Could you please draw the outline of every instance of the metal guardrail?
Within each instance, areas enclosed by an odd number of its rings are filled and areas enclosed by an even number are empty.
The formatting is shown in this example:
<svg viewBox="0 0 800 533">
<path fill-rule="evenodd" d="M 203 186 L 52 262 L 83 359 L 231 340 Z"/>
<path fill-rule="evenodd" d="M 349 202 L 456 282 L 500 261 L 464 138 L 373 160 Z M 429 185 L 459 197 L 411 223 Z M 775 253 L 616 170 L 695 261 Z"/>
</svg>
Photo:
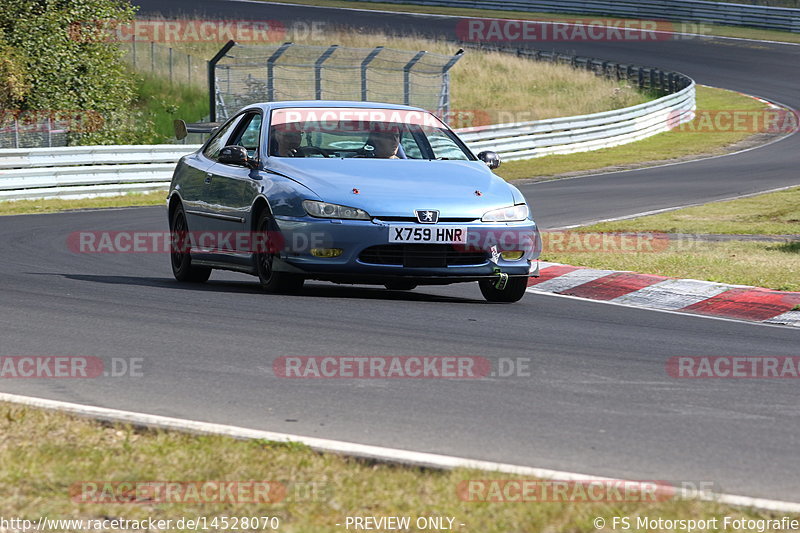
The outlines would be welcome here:
<svg viewBox="0 0 800 533">
<path fill-rule="evenodd" d="M 198 149 L 201 145 L 156 145 L 152 146 L 108 146 L 18 150 L 0 150 L 0 200 L 43 198 L 70 198 L 163 190 L 169 185 L 175 164 L 180 157 Z M 571 153 L 615 146 L 635 141 L 667 130 L 678 123 L 691 119 L 695 103 L 695 87 L 693 83 L 678 93 L 625 109 L 580 116 L 512 124 L 504 124 L 456 130 L 473 151 L 494 150 L 505 160 L 525 159 L 546 155 Z"/>
<path fill-rule="evenodd" d="M 524 11 L 548 13 L 576 14 L 581 15 L 590 14 L 639 19 L 682 21 L 728 25 L 736 25 L 800 33 L 800 9 L 692 0 L 467 0 L 357 0 L 364 2 L 375 2 L 399 4 L 413 4 L 431 6 L 488 9 L 507 11 Z"/>
<path fill-rule="evenodd" d="M 188 153 L 198 149 L 199 145 L 129 145 L 123 146 L 88 146 L 0 150 L 0 200 L 47 198 L 76 198 L 100 195 L 115 195 L 130 192 L 147 192 L 165 189 L 170 182 L 177 160 Z"/>
<path fill-rule="evenodd" d="M 465 129 L 459 131 L 459 135 L 473 151 L 493 150 L 500 154 L 502 160 L 508 161 L 533 158 L 548 155 L 581 152 L 622 145 L 666 131 L 679 124 L 692 119 L 695 106 L 695 87 L 693 83 L 678 93 L 649 102 L 620 110 L 573 117 Z"/>
<path fill-rule="evenodd" d="M 632 107 L 586 115 L 518 123 L 483 126 L 456 130 L 473 151 L 494 150 L 505 160 L 520 160 L 554 154 L 566 154 L 621 145 L 651 136 L 692 119 L 695 106 L 695 82 L 686 76 L 650 67 L 620 64 L 611 61 L 532 50 L 479 45 L 479 48 L 514 54 L 536 60 L 569 64 L 616 80 L 626 80 L 640 87 L 665 94 L 661 98 Z M 179 158 L 198 149 L 201 145 L 146 145 L 142 146 L 89 146 L 0 150 L 0 200 L 61 197 L 74 198 L 96 195 L 111 195 L 134 191 L 143 192 L 166 189 L 171 179 L 175 164 Z"/>
<path fill-rule="evenodd" d="M 611 79 L 624 80 L 644 89 L 663 94 L 661 98 L 632 107 L 587 115 L 457 130 L 459 134 L 476 153 L 486 149 L 495 151 L 508 161 L 558 154 L 565 154 L 611 147 L 633 142 L 668 130 L 693 118 L 696 105 L 694 80 L 680 73 L 664 71 L 655 67 L 645 67 L 599 59 L 524 48 L 520 49 L 493 45 L 479 44 L 472 47 L 486 50 L 512 54 L 534 60 L 568 64 L 575 68 L 588 70 Z"/>
</svg>

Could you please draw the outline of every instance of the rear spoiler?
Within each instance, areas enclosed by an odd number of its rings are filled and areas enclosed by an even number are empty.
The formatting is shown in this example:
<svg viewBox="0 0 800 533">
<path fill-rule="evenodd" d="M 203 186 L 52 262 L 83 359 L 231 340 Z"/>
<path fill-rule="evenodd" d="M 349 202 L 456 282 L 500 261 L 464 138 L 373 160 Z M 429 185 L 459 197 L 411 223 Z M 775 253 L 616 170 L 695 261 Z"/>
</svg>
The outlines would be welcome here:
<svg viewBox="0 0 800 533">
<path fill-rule="evenodd" d="M 177 118 L 173 123 L 176 138 L 180 140 L 184 139 L 190 133 L 211 134 L 222 124 L 219 122 L 193 123 L 188 123 Z"/>
</svg>

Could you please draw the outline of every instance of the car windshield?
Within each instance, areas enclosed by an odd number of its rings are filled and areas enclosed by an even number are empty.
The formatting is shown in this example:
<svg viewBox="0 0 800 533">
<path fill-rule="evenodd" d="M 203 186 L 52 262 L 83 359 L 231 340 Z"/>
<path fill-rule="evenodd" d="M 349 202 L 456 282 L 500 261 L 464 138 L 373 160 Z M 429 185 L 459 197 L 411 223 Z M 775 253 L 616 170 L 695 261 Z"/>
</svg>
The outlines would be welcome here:
<svg viewBox="0 0 800 533">
<path fill-rule="evenodd" d="M 429 112 L 389 109 L 355 108 L 285 108 L 272 111 L 270 126 L 270 155 L 279 157 L 354 158 L 448 160 L 473 160 L 474 158 L 450 130 L 437 118 Z"/>
</svg>

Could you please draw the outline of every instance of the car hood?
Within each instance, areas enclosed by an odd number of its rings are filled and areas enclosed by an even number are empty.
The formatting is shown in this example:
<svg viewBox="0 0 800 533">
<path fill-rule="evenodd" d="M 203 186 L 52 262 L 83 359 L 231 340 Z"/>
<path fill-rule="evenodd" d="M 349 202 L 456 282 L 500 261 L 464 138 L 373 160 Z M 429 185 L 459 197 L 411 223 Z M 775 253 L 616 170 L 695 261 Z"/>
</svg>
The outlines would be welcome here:
<svg viewBox="0 0 800 533">
<path fill-rule="evenodd" d="M 296 159 L 270 158 L 269 169 L 303 184 L 324 201 L 363 209 L 373 216 L 413 216 L 416 209 L 438 209 L 441 217 L 478 218 L 491 209 L 512 205 L 516 202 L 513 190 L 504 180 L 494 175 L 481 161 L 336 159 L 312 158 Z"/>
</svg>

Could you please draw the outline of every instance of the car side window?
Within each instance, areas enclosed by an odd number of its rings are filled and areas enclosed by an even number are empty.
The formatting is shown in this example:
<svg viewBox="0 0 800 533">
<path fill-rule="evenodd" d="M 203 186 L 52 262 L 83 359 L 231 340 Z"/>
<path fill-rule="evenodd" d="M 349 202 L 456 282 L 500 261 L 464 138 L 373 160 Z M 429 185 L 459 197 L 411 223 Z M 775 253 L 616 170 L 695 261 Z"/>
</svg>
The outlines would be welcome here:
<svg viewBox="0 0 800 533">
<path fill-rule="evenodd" d="M 256 157 L 259 148 L 261 127 L 262 123 L 262 115 L 259 113 L 250 113 L 241 121 L 236 131 L 226 145 L 239 145 L 245 147 L 248 152 L 248 157 Z"/>
<path fill-rule="evenodd" d="M 233 127 L 241 121 L 237 118 L 222 126 L 214 135 L 206 147 L 203 151 L 203 154 L 208 158 L 216 161 L 220 151 L 226 144 L 224 142 L 228 134 Z"/>
</svg>

